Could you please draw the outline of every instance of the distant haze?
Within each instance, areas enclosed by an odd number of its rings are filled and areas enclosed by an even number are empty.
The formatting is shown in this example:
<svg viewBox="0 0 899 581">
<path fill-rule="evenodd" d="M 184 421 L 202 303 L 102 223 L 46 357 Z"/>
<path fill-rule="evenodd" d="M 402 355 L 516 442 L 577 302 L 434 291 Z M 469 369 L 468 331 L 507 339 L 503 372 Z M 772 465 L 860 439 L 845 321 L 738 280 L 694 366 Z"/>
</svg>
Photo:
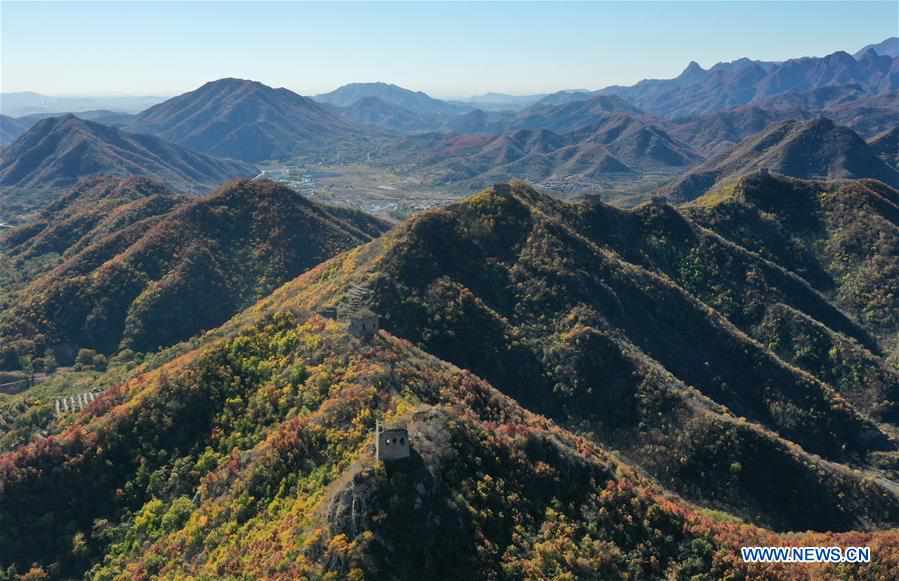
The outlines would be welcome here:
<svg viewBox="0 0 899 581">
<path fill-rule="evenodd" d="M 323 93 L 349 82 L 385 81 L 445 98 L 496 92 L 523 95 L 581 87 L 594 89 L 613 84 L 631 84 L 643 78 L 671 78 L 693 59 L 705 67 L 742 57 L 764 60 L 780 60 L 801 55 L 818 56 L 842 49 L 850 53 L 895 34 L 899 28 L 897 2 L 847 2 L 549 3 L 259 3 L 169 2 L 32 3 L 2 2 L 0 18 L 0 92 L 33 91 L 49 95 L 172 95 L 191 90 L 208 80 L 225 77 L 250 78 L 308 95 Z"/>
</svg>

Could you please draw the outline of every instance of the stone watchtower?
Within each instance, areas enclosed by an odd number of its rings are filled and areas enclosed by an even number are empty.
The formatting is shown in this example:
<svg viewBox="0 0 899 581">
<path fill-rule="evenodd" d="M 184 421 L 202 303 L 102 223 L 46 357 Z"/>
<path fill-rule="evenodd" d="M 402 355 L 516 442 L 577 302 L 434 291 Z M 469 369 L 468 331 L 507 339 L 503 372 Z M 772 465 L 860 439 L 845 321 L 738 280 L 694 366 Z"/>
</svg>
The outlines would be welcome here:
<svg viewBox="0 0 899 581">
<path fill-rule="evenodd" d="M 344 302 L 337 308 L 337 319 L 348 324 L 348 329 L 351 334 L 359 338 L 368 339 L 372 337 L 377 333 L 379 326 L 379 316 L 368 307 L 371 301 L 371 289 L 358 285 L 353 285 L 347 292 Z"/>
<path fill-rule="evenodd" d="M 378 331 L 379 325 L 379 316 L 369 309 L 365 308 L 356 311 L 350 315 L 347 320 L 349 325 L 348 329 L 351 334 L 359 338 L 367 339 L 372 337 Z"/>
<path fill-rule="evenodd" d="M 378 421 L 376 425 L 375 437 L 376 451 L 376 459 L 386 462 L 390 462 L 407 458 L 410 456 L 410 445 L 408 432 L 405 428 L 397 427 L 383 428 Z"/>
</svg>

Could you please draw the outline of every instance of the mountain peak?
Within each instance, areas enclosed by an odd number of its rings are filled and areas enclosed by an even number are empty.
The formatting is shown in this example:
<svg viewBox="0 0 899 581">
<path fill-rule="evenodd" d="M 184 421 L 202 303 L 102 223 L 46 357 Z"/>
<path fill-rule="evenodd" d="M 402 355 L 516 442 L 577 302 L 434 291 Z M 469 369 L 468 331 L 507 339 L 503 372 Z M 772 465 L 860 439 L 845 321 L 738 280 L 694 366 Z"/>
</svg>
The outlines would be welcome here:
<svg viewBox="0 0 899 581">
<path fill-rule="evenodd" d="M 675 80 L 693 82 L 701 79 L 706 75 L 707 71 L 700 66 L 696 61 L 691 61 L 688 65 Z"/>
<path fill-rule="evenodd" d="M 896 58 L 899 57 L 899 37 L 894 36 L 886 39 L 879 43 L 868 45 L 859 50 L 855 55 L 855 58 L 860 60 L 867 52 L 873 50 L 878 56 L 888 56 L 892 58 Z"/>
<path fill-rule="evenodd" d="M 207 82 L 202 86 L 256 86 L 270 88 L 272 88 L 258 81 L 233 77 L 227 77 Z"/>
<path fill-rule="evenodd" d="M 704 72 L 704 69 L 695 61 L 690 61 L 690 62 L 684 71 L 684 73 L 689 73 L 698 71 L 700 72 Z"/>
<path fill-rule="evenodd" d="M 833 129 L 836 125 L 829 117 L 821 116 L 808 122 L 805 127 L 807 129 L 828 131 Z"/>
<path fill-rule="evenodd" d="M 129 127 L 133 131 L 157 136 L 182 146 L 211 155 L 253 162 L 290 157 L 300 150 L 331 146 L 337 140 L 358 136 L 359 130 L 312 100 L 284 88 L 275 89 L 256 81 L 233 78 L 225 78 L 207 83 L 197 89 L 169 99 L 140 113 Z"/>
</svg>

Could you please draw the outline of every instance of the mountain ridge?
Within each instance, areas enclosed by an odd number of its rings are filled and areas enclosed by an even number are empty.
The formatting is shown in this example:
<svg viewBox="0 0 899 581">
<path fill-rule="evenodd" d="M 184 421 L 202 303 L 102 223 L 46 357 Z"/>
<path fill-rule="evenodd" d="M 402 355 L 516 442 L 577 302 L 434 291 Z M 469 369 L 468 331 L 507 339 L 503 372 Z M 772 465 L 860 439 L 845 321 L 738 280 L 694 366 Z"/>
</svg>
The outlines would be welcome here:
<svg viewBox="0 0 899 581">
<path fill-rule="evenodd" d="M 127 348 L 143 352 L 180 341 L 219 324 L 269 290 L 332 255 L 369 239 L 387 229 L 383 222 L 355 211 L 321 206 L 280 185 L 262 180 L 232 182 L 206 197 L 171 202 L 152 213 L 118 221 L 115 227 L 105 227 L 83 213 L 75 222 L 83 225 L 77 235 L 66 238 L 67 244 L 48 247 L 38 239 L 56 227 L 52 206 L 36 224 L 24 226 L 5 236 L 6 253 L 15 259 L 32 259 L 52 251 L 62 256 L 59 263 L 39 274 L 20 290 L 20 303 L 9 310 L 1 325 L 7 341 L 33 341 L 36 351 L 54 351 L 58 360 L 69 361 L 81 347 L 109 354 Z M 69 195 L 68 203 L 91 189 Z M 131 213 L 141 209 L 129 206 Z M 114 205 L 127 201 L 120 198 Z"/>
<path fill-rule="evenodd" d="M 697 461 L 697 472 L 674 467 L 659 458 L 679 457 L 684 451 L 657 448 L 678 432 L 736 430 L 743 445 L 774 451 L 783 445 L 767 440 L 773 433 L 839 465 L 842 461 L 821 446 L 824 440 L 785 427 L 771 410 L 786 405 L 791 419 L 804 425 L 793 397 L 803 398 L 802 409 L 818 409 L 841 434 L 839 447 L 852 440 L 874 458 L 896 449 L 893 436 L 879 435 L 867 415 L 875 412 L 896 422 L 899 376 L 883 367 L 878 343 L 802 279 L 715 235 L 703 234 L 672 209 L 650 204 L 627 212 L 602 206 L 568 206 L 519 185 L 495 187 L 448 209 L 422 215 L 376 241 L 309 271 L 260 302 L 254 317 L 283 308 L 325 309 L 353 284 L 365 284 L 374 290 L 373 309 L 382 314 L 386 330 L 416 343 L 437 356 L 478 374 L 526 407 L 564 424 L 589 426 L 594 436 L 614 445 L 664 483 L 689 497 L 753 505 L 753 514 L 783 519 L 785 508 L 762 509 L 772 491 L 761 492 L 752 476 L 727 494 L 716 485 L 728 469 L 723 458 L 740 458 L 737 449 L 720 450 L 716 460 Z M 872 379 L 868 396 L 849 389 L 848 376 L 830 377 L 839 389 L 817 378 L 822 370 L 801 359 L 779 359 L 762 345 L 768 327 L 790 319 L 803 334 L 813 319 L 819 321 Z M 637 431 L 635 422 L 655 414 L 641 407 L 657 397 L 668 403 L 650 409 L 704 409 L 715 418 L 725 407 L 757 428 L 684 419 Z M 692 338 L 714 335 L 698 352 L 663 337 L 673 329 L 688 329 Z M 836 418 L 851 408 L 843 394 L 857 402 L 858 436 L 848 436 Z M 630 256 L 624 234 L 634 228 L 646 229 L 641 247 Z M 781 386 L 763 397 L 743 381 L 752 374 L 751 383 Z M 766 301 L 788 305 L 798 316 L 766 307 Z M 327 273 L 346 270 L 348 264 L 356 270 L 342 279 L 329 279 Z M 740 271 L 743 282 L 725 291 L 720 287 Z M 785 471 L 797 475 L 793 461 L 777 453 Z M 870 407 L 869 396 L 894 402 L 882 408 Z M 626 374 L 611 376 L 609 369 L 627 369 Z M 788 527 L 821 526 L 793 521 Z M 449 257 L 443 248 L 461 249 Z M 704 455 L 703 443 L 691 453 Z M 781 403 L 760 403 L 773 396 Z M 557 267 L 570 274 L 557 278 Z M 714 464 L 719 476 L 708 475 Z M 642 388 L 654 394 L 635 395 Z M 806 491 L 818 486 L 806 481 Z M 664 248 L 678 248 L 674 256 Z"/>
</svg>

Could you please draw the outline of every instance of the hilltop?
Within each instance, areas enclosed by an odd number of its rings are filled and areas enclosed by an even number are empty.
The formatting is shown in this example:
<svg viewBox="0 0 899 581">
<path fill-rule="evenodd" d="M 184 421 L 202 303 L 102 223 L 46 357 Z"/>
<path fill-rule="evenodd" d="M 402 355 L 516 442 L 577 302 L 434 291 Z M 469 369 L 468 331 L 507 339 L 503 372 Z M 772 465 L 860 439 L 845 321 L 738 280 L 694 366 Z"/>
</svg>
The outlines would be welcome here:
<svg viewBox="0 0 899 581">
<path fill-rule="evenodd" d="M 790 177 L 805 178 L 849 179 L 869 178 L 876 179 L 899 188 L 899 171 L 879 159 L 876 152 L 856 133 L 825 118 L 805 122 L 792 120 L 771 126 L 762 132 L 746 139 L 730 151 L 708 160 L 662 191 L 674 200 L 690 200 L 709 190 L 717 183 L 763 169 Z"/>
<path fill-rule="evenodd" d="M 207 154 L 253 162 L 286 158 L 299 153 L 333 145 L 342 140 L 364 138 L 364 132 L 330 110 L 310 99 L 283 88 L 274 89 L 256 81 L 229 78 L 210 82 L 193 91 L 169 99 L 138 114 L 128 128 L 133 131 L 155 135 L 172 142 Z"/>
<path fill-rule="evenodd" d="M 268 181 L 232 182 L 206 197 L 192 200 L 156 194 L 156 188 L 144 184 L 134 201 L 134 184 L 105 182 L 78 189 L 40 215 L 37 220 L 10 232 L 2 240 L 5 253 L 23 269 L 35 262 L 44 263 L 18 292 L 15 304 L 3 314 L 0 330 L 8 349 L 38 356 L 51 351 L 62 364 L 70 361 L 81 347 L 109 354 L 125 348 L 140 352 L 154 350 L 217 326 L 282 283 L 335 254 L 371 239 L 386 229 L 385 223 L 358 212 L 321 206 L 280 185 Z M 99 189 L 103 206 L 92 200 Z"/>
<path fill-rule="evenodd" d="M 73 185 L 82 178 L 100 175 L 127 176 L 147 176 L 160 179 L 182 190 L 208 190 L 214 185 L 231 178 L 256 175 L 254 166 L 240 162 L 215 158 L 188 150 L 151 136 L 130 133 L 70 115 L 40 120 L 0 153 L 0 187 L 9 191 L 0 194 L 0 198 L 10 199 L 24 205 L 34 205 L 37 201 L 35 191 L 57 191 Z"/>
</svg>

